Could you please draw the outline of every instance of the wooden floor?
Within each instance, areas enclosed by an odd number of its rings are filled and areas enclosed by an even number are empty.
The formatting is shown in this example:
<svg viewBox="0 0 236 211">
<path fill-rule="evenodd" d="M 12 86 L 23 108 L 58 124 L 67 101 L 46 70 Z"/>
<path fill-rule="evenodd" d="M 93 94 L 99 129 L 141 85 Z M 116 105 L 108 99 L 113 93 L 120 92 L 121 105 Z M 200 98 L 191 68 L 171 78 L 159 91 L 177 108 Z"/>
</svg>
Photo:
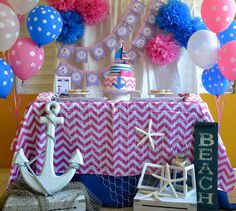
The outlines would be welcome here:
<svg viewBox="0 0 236 211">
<path fill-rule="evenodd" d="M 2 169 L 1 167 L 0 172 L 0 196 L 3 194 L 6 188 L 9 176 L 9 171 L 11 170 L 7 169 Z"/>
<path fill-rule="evenodd" d="M 9 176 L 9 169 L 0 169 L 0 197 L 3 194 L 6 189 L 7 184 Z M 235 190 L 230 193 L 228 193 L 228 196 L 231 203 L 236 203 L 236 188 L 235 186 Z M 111 208 L 102 208 L 101 211 L 132 211 L 132 208 L 113 209 Z"/>
</svg>

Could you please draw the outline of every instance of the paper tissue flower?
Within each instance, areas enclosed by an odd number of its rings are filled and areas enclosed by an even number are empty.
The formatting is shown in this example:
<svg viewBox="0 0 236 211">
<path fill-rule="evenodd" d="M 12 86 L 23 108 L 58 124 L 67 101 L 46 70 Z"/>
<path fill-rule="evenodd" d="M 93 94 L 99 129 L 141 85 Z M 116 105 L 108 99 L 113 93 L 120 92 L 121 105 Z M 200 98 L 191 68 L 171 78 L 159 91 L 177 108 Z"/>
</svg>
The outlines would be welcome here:
<svg viewBox="0 0 236 211">
<path fill-rule="evenodd" d="M 80 0 L 79 2 L 78 0 L 77 9 L 76 7 L 77 12 L 81 15 L 85 22 L 85 24 L 92 25 L 97 24 L 101 22 L 106 18 L 109 13 L 109 6 L 107 0 Z"/>
<path fill-rule="evenodd" d="M 185 24 L 185 20 L 187 20 L 191 18 L 191 15 L 190 10 L 187 4 L 179 0 L 170 0 L 166 5 L 161 7 L 157 15 L 156 19 L 156 23 L 159 27 L 161 29 L 167 32 L 173 32 L 178 28 L 184 25 Z"/>
<path fill-rule="evenodd" d="M 76 0 L 48 0 L 48 2 L 51 6 L 60 11 L 64 11 L 75 10 L 78 1 Z"/>
<path fill-rule="evenodd" d="M 65 44 L 73 44 L 77 42 L 78 40 L 82 38 L 85 32 L 85 28 L 84 23 L 81 17 L 77 12 L 73 11 L 69 11 L 67 12 L 61 11 L 60 14 L 63 20 L 63 26 L 62 31 L 58 38 L 57 39 L 58 42 L 61 42 Z"/>
<path fill-rule="evenodd" d="M 149 40 L 146 47 L 147 55 L 150 57 L 153 64 L 166 65 L 176 61 L 180 53 L 180 47 L 172 35 L 173 34 L 160 34 L 156 36 Z"/>
</svg>

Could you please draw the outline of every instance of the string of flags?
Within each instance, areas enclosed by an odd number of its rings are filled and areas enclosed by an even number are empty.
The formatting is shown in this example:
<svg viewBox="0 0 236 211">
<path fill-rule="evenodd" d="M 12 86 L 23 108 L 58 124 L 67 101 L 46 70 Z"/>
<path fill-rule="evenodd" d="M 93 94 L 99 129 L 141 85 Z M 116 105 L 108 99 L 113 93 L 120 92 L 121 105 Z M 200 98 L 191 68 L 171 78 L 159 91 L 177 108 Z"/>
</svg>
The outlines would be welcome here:
<svg viewBox="0 0 236 211">
<path fill-rule="evenodd" d="M 104 58 L 115 49 L 120 46 L 120 40 L 125 40 L 134 30 L 141 17 L 145 10 L 145 5 L 138 0 L 131 0 L 127 11 L 122 19 L 116 26 L 110 34 L 101 42 L 95 44 L 89 47 L 81 47 L 73 45 L 63 45 L 60 49 L 58 55 L 59 62 L 56 71 L 56 76 L 70 76 L 72 82 L 79 86 L 84 78 L 86 78 L 86 86 L 99 86 L 100 76 L 105 77 L 108 72 L 109 67 L 104 68 L 103 70 L 87 71 L 81 70 L 67 63 L 67 60 L 70 59 L 71 55 L 75 53 L 75 63 L 88 63 L 89 53 L 97 62 Z M 147 41 L 156 33 L 155 18 L 157 13 L 161 6 L 165 4 L 164 0 L 153 0 L 146 12 L 145 18 L 138 31 L 131 42 L 131 46 L 126 51 L 131 63 L 134 65 L 144 52 L 145 46 Z"/>
</svg>

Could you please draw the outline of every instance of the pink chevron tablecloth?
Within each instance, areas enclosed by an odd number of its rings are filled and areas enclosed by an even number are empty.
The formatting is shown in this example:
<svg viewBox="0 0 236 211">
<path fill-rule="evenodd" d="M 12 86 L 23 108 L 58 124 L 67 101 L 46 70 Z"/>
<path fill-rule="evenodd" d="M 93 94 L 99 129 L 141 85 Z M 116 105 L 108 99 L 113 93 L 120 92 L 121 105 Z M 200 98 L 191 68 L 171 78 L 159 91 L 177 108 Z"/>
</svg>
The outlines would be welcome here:
<svg viewBox="0 0 236 211">
<path fill-rule="evenodd" d="M 65 118 L 64 125 L 57 125 L 56 130 L 56 137 L 54 161 L 55 171 L 59 173 L 65 171 L 68 166 L 68 160 L 78 147 L 84 158 L 84 165 L 78 171 L 78 173 L 85 174 L 110 175 L 115 176 L 130 176 L 137 175 L 141 173 L 144 162 L 159 163 L 169 162 L 174 154 L 184 152 L 189 160 L 193 161 L 194 144 L 193 135 L 194 123 L 197 121 L 212 121 L 212 117 L 206 103 L 194 102 L 113 102 L 106 101 L 104 102 L 60 102 L 61 107 L 61 111 L 59 115 Z M 46 126 L 39 123 L 39 117 L 45 114 L 44 112 L 45 102 L 34 101 L 27 109 L 16 137 L 13 142 L 12 148 L 15 153 L 22 147 L 29 160 L 33 158 L 45 150 L 46 133 Z M 232 168 L 227 156 L 225 147 L 221 139 L 219 139 L 218 168 L 218 188 L 226 191 L 230 191 L 234 188 L 235 178 Z M 152 132 L 162 132 L 166 136 L 158 137 L 153 137 L 155 145 L 155 149 L 153 151 L 148 142 L 137 145 L 142 137 L 136 132 L 135 127 L 147 130 L 148 122 L 151 118 L 153 122 Z M 17 166 L 13 165 L 11 171 L 10 181 L 17 179 L 19 175 L 19 170 Z M 41 172 L 43 165 L 43 155 L 36 162 L 34 167 L 36 172 Z"/>
</svg>

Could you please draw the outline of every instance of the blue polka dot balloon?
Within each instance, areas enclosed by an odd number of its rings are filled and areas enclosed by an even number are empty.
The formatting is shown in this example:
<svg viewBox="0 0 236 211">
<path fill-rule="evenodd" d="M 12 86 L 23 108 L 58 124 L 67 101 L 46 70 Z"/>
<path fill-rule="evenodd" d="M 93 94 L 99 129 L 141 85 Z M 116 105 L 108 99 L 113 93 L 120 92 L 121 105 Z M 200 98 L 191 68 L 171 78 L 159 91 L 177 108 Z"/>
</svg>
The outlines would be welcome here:
<svg viewBox="0 0 236 211">
<path fill-rule="evenodd" d="M 218 64 L 216 64 L 211 68 L 203 71 L 202 78 L 202 83 L 205 89 L 211 94 L 215 96 L 218 96 L 222 94 L 227 90 L 228 86 L 228 81 L 222 74 L 219 69 Z"/>
<path fill-rule="evenodd" d="M 49 44 L 50 43 L 54 41 L 60 34 L 62 30 L 63 24 L 63 22 L 59 12 L 52 7 L 45 5 L 41 5 L 32 9 L 29 14 L 27 20 L 27 28 L 30 36 L 34 42 L 40 46 Z"/>
<path fill-rule="evenodd" d="M 5 99 L 10 93 L 14 83 L 14 75 L 11 66 L 4 60 L 0 58 L 0 98 L 4 98 Z"/>
<path fill-rule="evenodd" d="M 236 20 L 234 20 L 227 29 L 222 32 L 218 34 L 218 38 L 220 42 L 221 46 L 222 46 L 227 43 L 231 41 L 236 40 Z"/>
</svg>

